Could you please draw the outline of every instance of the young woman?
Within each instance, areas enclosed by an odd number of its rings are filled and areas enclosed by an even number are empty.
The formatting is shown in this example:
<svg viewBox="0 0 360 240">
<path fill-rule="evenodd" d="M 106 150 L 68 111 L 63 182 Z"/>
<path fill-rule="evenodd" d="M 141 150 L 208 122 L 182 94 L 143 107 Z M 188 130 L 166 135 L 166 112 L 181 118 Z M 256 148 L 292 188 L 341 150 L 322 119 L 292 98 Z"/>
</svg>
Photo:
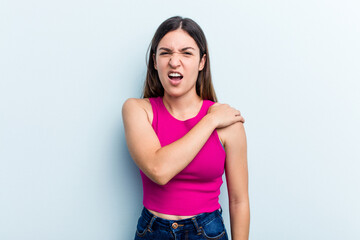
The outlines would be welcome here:
<svg viewBox="0 0 360 240">
<path fill-rule="evenodd" d="M 135 239 L 217 239 L 224 240 L 228 238 L 223 221 L 221 208 L 218 199 L 222 182 L 222 176 L 225 170 L 229 197 L 229 203 L 231 226 L 231 235 L 233 240 L 248 240 L 250 215 L 249 210 L 247 156 L 246 138 L 243 124 L 244 120 L 239 111 L 225 104 L 214 103 L 217 101 L 211 80 L 209 56 L 207 44 L 203 31 L 192 19 L 177 17 L 172 17 L 163 22 L 156 31 L 151 43 L 146 80 L 142 99 L 128 99 L 123 106 L 123 119 L 127 143 L 131 156 L 140 169 L 143 185 L 143 210 L 138 222 Z"/>
</svg>

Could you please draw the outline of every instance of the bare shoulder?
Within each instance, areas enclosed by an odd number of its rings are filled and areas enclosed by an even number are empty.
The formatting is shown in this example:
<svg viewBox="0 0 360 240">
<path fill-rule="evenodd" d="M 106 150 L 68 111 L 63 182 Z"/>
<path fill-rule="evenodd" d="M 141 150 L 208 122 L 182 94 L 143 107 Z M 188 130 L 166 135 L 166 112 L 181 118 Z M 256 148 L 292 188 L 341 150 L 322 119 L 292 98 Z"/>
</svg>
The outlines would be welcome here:
<svg viewBox="0 0 360 240">
<path fill-rule="evenodd" d="M 123 107 L 123 108 L 128 109 L 126 108 L 136 107 L 143 108 L 141 107 L 146 107 L 148 104 L 151 107 L 149 99 L 147 98 L 141 99 L 143 98 L 129 98 L 124 102 Z"/>
<path fill-rule="evenodd" d="M 225 146 L 230 144 L 235 143 L 246 142 L 246 137 L 244 125 L 242 122 L 237 122 L 233 124 L 221 129 L 218 129 L 218 133 L 219 137 Z"/>
<path fill-rule="evenodd" d="M 135 115 L 139 115 L 136 113 L 143 114 L 144 114 L 145 111 L 146 116 L 151 124 L 153 116 L 151 104 L 148 98 L 143 98 L 145 99 L 139 98 L 128 98 L 124 103 L 122 107 L 122 110 L 123 116 L 135 114 Z"/>
</svg>

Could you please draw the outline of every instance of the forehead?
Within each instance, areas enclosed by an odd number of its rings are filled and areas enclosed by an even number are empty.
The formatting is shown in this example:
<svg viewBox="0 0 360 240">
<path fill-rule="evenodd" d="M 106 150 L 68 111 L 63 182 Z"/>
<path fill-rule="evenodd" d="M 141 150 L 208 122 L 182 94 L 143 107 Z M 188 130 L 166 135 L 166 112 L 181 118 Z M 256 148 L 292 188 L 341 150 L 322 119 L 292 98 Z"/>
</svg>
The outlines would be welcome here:
<svg viewBox="0 0 360 240">
<path fill-rule="evenodd" d="M 181 29 L 178 29 L 167 33 L 160 41 L 158 47 L 158 49 L 162 47 L 172 49 L 182 49 L 187 47 L 191 47 L 195 49 L 195 50 L 199 49 L 194 39 L 185 31 Z"/>
</svg>

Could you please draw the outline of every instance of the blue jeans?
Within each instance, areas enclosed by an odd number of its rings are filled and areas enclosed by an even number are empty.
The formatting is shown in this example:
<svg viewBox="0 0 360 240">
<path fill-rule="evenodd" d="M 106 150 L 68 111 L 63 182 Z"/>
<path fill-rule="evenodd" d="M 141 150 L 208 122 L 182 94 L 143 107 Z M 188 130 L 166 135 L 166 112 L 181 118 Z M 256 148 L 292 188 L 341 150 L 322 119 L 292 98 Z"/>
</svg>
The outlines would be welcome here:
<svg viewBox="0 0 360 240">
<path fill-rule="evenodd" d="M 169 220 L 160 218 L 154 215 L 144 208 L 138 222 L 135 236 L 135 240 L 202 240 L 206 239 L 211 240 L 228 240 L 228 238 L 222 216 L 222 210 L 220 209 L 210 213 L 204 213 L 194 216 L 194 217 L 181 220 Z"/>
</svg>

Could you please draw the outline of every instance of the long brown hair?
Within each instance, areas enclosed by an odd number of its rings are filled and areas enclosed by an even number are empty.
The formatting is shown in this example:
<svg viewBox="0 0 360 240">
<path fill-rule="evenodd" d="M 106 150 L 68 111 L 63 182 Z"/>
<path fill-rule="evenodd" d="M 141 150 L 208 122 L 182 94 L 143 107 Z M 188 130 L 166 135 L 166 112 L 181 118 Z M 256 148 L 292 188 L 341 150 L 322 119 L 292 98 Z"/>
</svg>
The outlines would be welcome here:
<svg viewBox="0 0 360 240">
<path fill-rule="evenodd" d="M 187 18 L 183 18 L 179 16 L 175 16 L 168 19 L 163 22 L 158 28 L 154 35 L 148 50 L 147 72 L 143 92 L 143 98 L 156 97 L 164 95 L 164 89 L 160 81 L 157 70 L 155 69 L 154 64 L 153 56 L 156 52 L 158 45 L 161 40 L 168 32 L 176 30 L 181 29 L 185 31 L 194 39 L 198 46 L 200 50 L 200 61 L 205 53 L 206 55 L 206 59 L 204 67 L 199 73 L 196 83 L 196 92 L 198 96 L 205 100 L 210 100 L 216 102 L 217 98 L 215 92 L 212 82 L 210 67 L 210 61 L 207 43 L 205 36 L 202 30 L 198 24 L 191 19 Z"/>
</svg>

